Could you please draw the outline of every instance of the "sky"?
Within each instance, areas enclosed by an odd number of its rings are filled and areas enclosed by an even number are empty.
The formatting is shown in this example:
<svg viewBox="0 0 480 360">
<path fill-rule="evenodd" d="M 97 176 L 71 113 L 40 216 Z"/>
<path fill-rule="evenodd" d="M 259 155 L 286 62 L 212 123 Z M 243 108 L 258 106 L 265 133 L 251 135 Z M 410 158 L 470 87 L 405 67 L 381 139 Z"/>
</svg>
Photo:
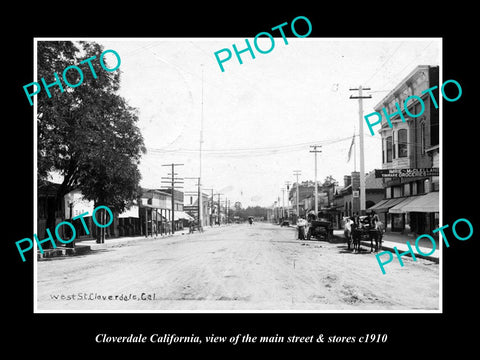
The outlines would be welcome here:
<svg viewBox="0 0 480 360">
<path fill-rule="evenodd" d="M 323 145 L 318 156 L 318 180 L 322 181 L 330 174 L 343 186 L 343 176 L 354 170 L 353 158 L 347 163 L 347 156 L 354 132 L 359 133 L 359 103 L 349 97 L 359 92 L 348 90 L 360 86 L 372 88 L 364 93 L 373 97 L 363 101 L 364 115 L 370 113 L 381 100 L 418 65 L 441 65 L 441 39 L 435 38 L 288 38 L 288 45 L 280 38 L 276 38 L 273 50 L 267 54 L 260 54 L 254 47 L 255 59 L 247 52 L 242 54 L 243 65 L 239 63 L 234 54 L 231 59 L 223 64 L 225 71 L 221 71 L 214 55 L 216 51 L 236 45 L 239 50 L 245 48 L 245 38 L 160 38 L 94 39 L 108 49 L 116 50 L 121 58 L 121 83 L 120 94 L 139 111 L 139 127 L 143 135 L 147 151 L 140 164 L 141 186 L 149 188 L 161 188 L 161 180 L 171 169 L 162 165 L 174 162 L 183 165 L 176 168 L 179 177 L 201 177 L 202 187 L 222 193 L 222 201 L 227 197 L 231 202 L 240 201 L 243 206 L 271 206 L 275 200 L 283 201 L 282 190 L 287 182 L 296 182 L 293 170 L 301 170 L 299 181 L 314 180 L 314 154 L 309 152 L 311 145 Z M 380 135 L 371 136 L 364 125 L 365 157 L 365 172 L 381 168 L 381 148 Z M 186 178 L 183 191 L 196 191 L 196 180 Z M 262 37 L 258 44 L 261 49 L 270 48 L 270 40 Z M 203 141 L 200 153 L 200 139 L 202 135 Z M 359 152 L 357 147 L 357 172 Z"/>
</svg>

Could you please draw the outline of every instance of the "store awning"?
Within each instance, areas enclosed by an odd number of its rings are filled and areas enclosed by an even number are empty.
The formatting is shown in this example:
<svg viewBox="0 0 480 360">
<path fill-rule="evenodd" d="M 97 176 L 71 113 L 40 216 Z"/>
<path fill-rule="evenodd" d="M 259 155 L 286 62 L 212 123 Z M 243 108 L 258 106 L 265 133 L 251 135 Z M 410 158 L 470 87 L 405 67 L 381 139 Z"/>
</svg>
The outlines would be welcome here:
<svg viewBox="0 0 480 360">
<path fill-rule="evenodd" d="M 406 211 L 404 209 L 404 207 L 414 201 L 419 197 L 417 196 L 412 196 L 405 198 L 399 203 L 392 207 L 387 211 L 390 213 L 397 214 L 406 213 Z"/>
<path fill-rule="evenodd" d="M 406 199 L 403 197 L 399 198 L 385 199 L 367 209 L 367 212 L 373 210 L 376 212 L 386 212 L 392 207 Z"/>
<path fill-rule="evenodd" d="M 141 204 L 140 206 L 141 208 L 158 209 L 164 209 L 164 207 L 158 205 L 146 204 Z M 169 208 L 168 210 L 170 210 Z"/>
<path fill-rule="evenodd" d="M 403 212 L 439 212 L 439 192 L 431 192 L 424 195 L 418 197 L 414 200 L 408 204 L 403 207 Z"/>
<path fill-rule="evenodd" d="M 181 219 L 190 220 L 194 220 L 194 218 L 185 212 L 181 211 L 175 211 L 174 214 L 174 220 L 177 221 Z"/>
<path fill-rule="evenodd" d="M 132 205 L 129 209 L 125 209 L 124 212 L 121 213 L 117 216 L 120 218 L 139 218 L 139 209 L 137 205 Z"/>
</svg>

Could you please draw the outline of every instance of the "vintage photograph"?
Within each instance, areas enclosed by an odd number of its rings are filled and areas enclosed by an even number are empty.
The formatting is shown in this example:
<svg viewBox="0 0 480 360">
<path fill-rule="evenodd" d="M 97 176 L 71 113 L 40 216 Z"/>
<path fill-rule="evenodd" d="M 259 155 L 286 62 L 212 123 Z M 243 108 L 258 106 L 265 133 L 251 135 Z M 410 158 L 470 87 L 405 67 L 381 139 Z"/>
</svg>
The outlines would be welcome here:
<svg viewBox="0 0 480 360">
<path fill-rule="evenodd" d="M 438 313 L 442 311 L 442 238 L 437 230 L 442 224 L 442 95 L 454 100 L 461 92 L 456 83 L 442 77 L 442 38 L 309 38 L 299 18 L 297 33 L 285 26 L 285 38 L 275 31 L 252 38 L 35 38 L 34 80 L 24 86 L 26 106 L 34 107 L 35 169 L 35 243 L 29 251 L 27 242 L 16 244 L 23 259 L 34 262 L 34 312 L 279 312 L 407 312 Z"/>
</svg>

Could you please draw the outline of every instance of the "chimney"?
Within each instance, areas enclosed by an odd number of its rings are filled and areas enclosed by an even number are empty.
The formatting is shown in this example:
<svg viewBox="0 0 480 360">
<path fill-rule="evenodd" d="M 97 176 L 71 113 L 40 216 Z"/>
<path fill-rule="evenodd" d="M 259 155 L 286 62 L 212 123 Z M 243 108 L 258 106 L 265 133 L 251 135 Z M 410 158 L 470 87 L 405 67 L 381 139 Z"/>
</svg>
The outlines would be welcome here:
<svg viewBox="0 0 480 360">
<path fill-rule="evenodd" d="M 352 177 L 349 175 L 345 175 L 344 178 L 344 187 L 346 187 L 350 185 L 352 180 Z"/>
<path fill-rule="evenodd" d="M 359 190 L 360 188 L 360 173 L 358 172 L 352 172 L 351 180 L 352 186 L 352 190 Z"/>
</svg>

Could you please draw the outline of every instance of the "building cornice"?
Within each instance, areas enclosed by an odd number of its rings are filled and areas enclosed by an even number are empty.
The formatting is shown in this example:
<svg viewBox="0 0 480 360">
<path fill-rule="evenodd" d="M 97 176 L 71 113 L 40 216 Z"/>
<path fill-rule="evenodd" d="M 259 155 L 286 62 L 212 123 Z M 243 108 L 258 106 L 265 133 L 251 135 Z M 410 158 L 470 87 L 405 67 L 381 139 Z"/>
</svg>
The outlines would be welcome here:
<svg viewBox="0 0 480 360">
<path fill-rule="evenodd" d="M 372 108 L 376 109 L 380 109 L 384 107 L 393 100 L 398 97 L 399 94 L 412 83 L 420 76 L 425 72 L 423 71 L 428 71 L 431 66 L 427 65 L 419 65 L 413 70 L 401 81 L 377 104 Z"/>
</svg>

